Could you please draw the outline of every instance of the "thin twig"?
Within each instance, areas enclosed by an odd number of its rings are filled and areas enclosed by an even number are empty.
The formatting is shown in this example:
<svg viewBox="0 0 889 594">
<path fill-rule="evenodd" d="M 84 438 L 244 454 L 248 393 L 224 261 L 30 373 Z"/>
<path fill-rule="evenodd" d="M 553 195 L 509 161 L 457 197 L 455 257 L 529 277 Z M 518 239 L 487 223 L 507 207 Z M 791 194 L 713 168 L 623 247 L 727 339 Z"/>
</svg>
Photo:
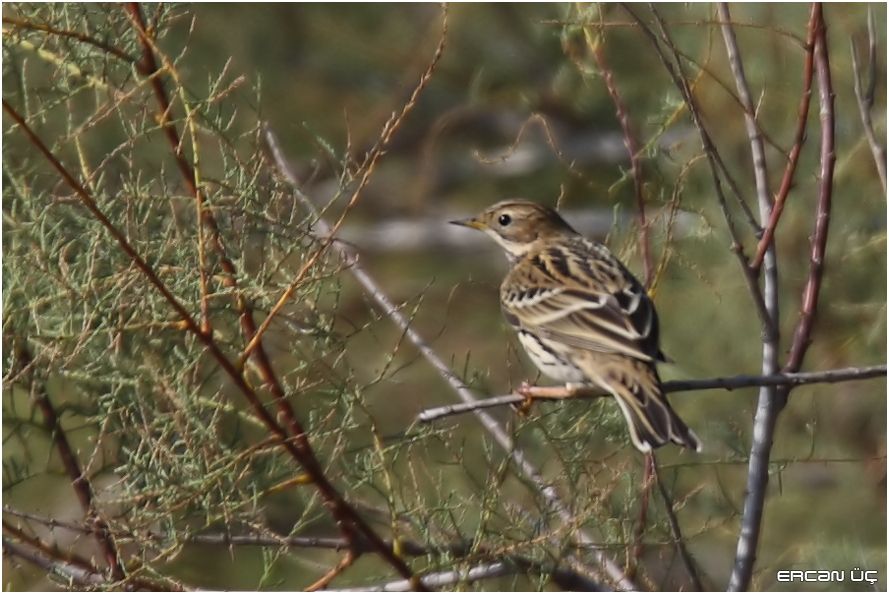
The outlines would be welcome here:
<svg viewBox="0 0 889 594">
<path fill-rule="evenodd" d="M 74 564 L 51 557 L 44 552 L 9 539 L 4 536 L 2 540 L 3 548 L 3 554 L 20 558 L 42 569 L 47 573 L 58 576 L 76 585 L 83 586 L 99 586 L 108 585 L 108 580 L 100 573 L 89 570 Z"/>
<path fill-rule="evenodd" d="M 106 563 L 110 569 L 112 579 L 117 582 L 125 579 L 126 575 L 117 544 L 108 524 L 102 516 L 95 503 L 95 495 L 90 479 L 82 471 L 77 457 L 70 444 L 53 405 L 43 387 L 39 386 L 32 372 L 31 383 L 31 394 L 35 404 L 42 414 L 44 425 L 49 433 L 83 512 Z M 20 367 L 28 367 L 33 359 L 25 346 L 20 342 L 15 346 Z"/>
<path fill-rule="evenodd" d="M 177 535 L 177 541 L 193 544 L 230 547 L 237 546 L 255 547 L 324 549 L 342 551 L 352 548 L 356 554 L 373 553 L 373 547 L 365 541 L 359 541 L 353 544 L 347 538 L 340 536 L 313 536 L 283 535 L 266 532 L 259 534 L 233 534 L 226 532 Z M 415 556 L 439 555 L 453 557 L 464 557 L 471 553 L 485 555 L 485 551 L 473 546 L 472 541 L 464 540 L 433 546 L 429 546 L 417 541 L 399 537 L 397 545 L 401 555 Z M 47 516 L 21 510 L 4 504 L 2 508 L 3 513 L 40 524 L 51 530 L 59 529 L 71 531 L 80 534 L 91 534 L 92 530 L 86 523 L 74 523 Z M 137 537 L 165 543 L 169 538 L 160 533 L 150 532 Z M 122 532 L 120 538 L 136 538 L 134 534 Z M 386 544 L 392 549 L 397 544 L 387 539 Z"/>
<path fill-rule="evenodd" d="M 647 524 L 651 490 L 655 476 L 655 459 L 653 451 L 645 452 L 643 478 L 640 490 L 641 491 L 638 518 L 634 529 L 632 545 L 628 549 L 627 573 L 633 580 L 636 576 L 639 562 L 644 550 L 643 538 Z"/>
<path fill-rule="evenodd" d="M 428 588 L 442 588 L 456 584 L 511 575 L 519 571 L 519 567 L 503 562 L 495 562 L 476 566 L 465 570 L 456 569 L 430 573 L 423 576 L 422 581 Z M 329 592 L 398 592 L 411 591 L 414 586 L 407 580 L 397 580 L 381 584 L 334 590 L 325 590 Z"/>
<path fill-rule="evenodd" d="M 783 371 L 794 372 L 801 368 L 805 354 L 811 342 L 811 334 L 814 327 L 825 263 L 832 199 L 834 168 L 836 159 L 835 148 L 835 124 L 834 101 L 828 52 L 826 26 L 821 13 L 814 57 L 818 80 L 820 111 L 821 138 L 818 199 L 815 217 L 814 230 L 811 241 L 811 250 L 808 276 L 802 295 L 801 309 L 787 362 Z M 819 14 L 823 10 L 819 4 Z"/>
<path fill-rule="evenodd" d="M 304 588 L 304 591 L 312 592 L 324 589 L 335 579 L 353 564 L 358 557 L 358 554 L 351 550 L 347 550 L 345 555 L 341 558 L 339 562 L 321 577 L 311 584 Z M 412 580 L 406 580 L 409 584 Z"/>
<path fill-rule="evenodd" d="M 657 485 L 662 498 L 672 537 L 691 581 L 693 589 L 697 591 L 705 591 L 698 572 L 697 566 L 689 551 L 683 538 L 680 526 L 673 507 L 673 503 L 671 498 L 664 483 L 661 479 L 654 454 L 652 453 L 654 481 Z"/>
<path fill-rule="evenodd" d="M 874 29 L 874 20 L 872 8 L 868 5 L 868 61 L 867 65 L 868 83 L 865 89 L 861 88 L 861 72 L 854 41 L 851 42 L 851 51 L 853 70 L 853 86 L 863 127 L 878 172 L 884 195 L 886 192 L 886 147 L 881 145 L 874 131 L 871 113 L 873 107 L 876 82 L 877 62 L 876 50 L 877 44 Z"/>
<path fill-rule="evenodd" d="M 721 27 L 732 72 L 735 80 L 739 98 L 744 112 L 745 125 L 751 149 L 755 184 L 759 204 L 767 204 L 770 210 L 772 199 L 769 192 L 768 172 L 762 136 L 756 119 L 756 111 L 752 99 L 734 32 L 731 23 L 731 18 L 727 3 L 721 2 L 717 4 L 718 15 L 723 23 Z"/>
<path fill-rule="evenodd" d="M 807 29 L 807 36 L 803 68 L 803 90 L 798 109 L 797 124 L 792 145 L 779 189 L 774 199 L 772 210 L 750 265 L 755 274 L 758 274 L 767 250 L 772 243 L 774 234 L 788 195 L 792 187 L 795 173 L 804 141 L 805 142 L 809 108 L 811 100 L 813 73 L 813 57 L 815 41 L 815 34 L 818 27 L 819 12 L 813 4 Z"/>
<path fill-rule="evenodd" d="M 624 145 L 629 157 L 634 188 L 638 220 L 639 246 L 643 264 L 645 287 L 650 287 L 653 281 L 654 268 L 651 251 L 648 223 L 646 219 L 645 201 L 643 191 L 643 183 L 642 166 L 639 147 L 631 124 L 627 106 L 622 97 L 614 79 L 613 73 L 606 60 L 600 39 L 593 39 L 592 34 L 589 27 L 584 27 L 585 40 L 593 55 L 615 109 L 616 115 L 622 129 Z"/>
<path fill-rule="evenodd" d="M 769 385 L 789 387 L 821 383 L 836 383 L 869 379 L 887 376 L 887 365 L 841 368 L 815 372 L 793 373 L 780 373 L 769 376 L 755 375 L 742 375 L 730 377 L 706 379 L 668 381 L 663 383 L 664 393 L 686 392 L 717 389 L 731 391 L 739 389 Z M 422 423 L 434 421 L 444 417 L 475 411 L 480 409 L 517 404 L 527 399 L 526 395 L 510 394 L 478 400 L 472 403 L 448 405 L 426 409 L 417 415 L 416 421 Z M 603 395 L 592 391 L 588 393 L 575 393 L 575 397 L 599 397 Z"/>
<path fill-rule="evenodd" d="M 682 71 L 676 48 L 667 32 L 663 21 L 652 5 L 651 10 L 659 26 L 661 36 L 673 55 L 673 61 L 660 46 L 657 36 L 647 24 L 636 13 L 630 4 L 622 3 L 623 8 L 638 22 L 640 29 L 649 40 L 675 85 L 682 95 L 687 108 L 699 133 L 704 151 L 709 165 L 718 203 L 725 219 L 731 242 L 730 250 L 738 259 L 746 283 L 761 323 L 770 335 L 776 333 L 772 326 L 772 320 L 762 294 L 759 290 L 758 281 L 751 270 L 725 196 L 720 175 L 721 170 L 725 176 L 727 171 L 704 123 L 692 90 Z"/>
<path fill-rule="evenodd" d="M 430 588 L 454 589 L 454 585 L 522 573 L 531 569 L 538 573 L 549 575 L 555 584 L 566 589 L 582 591 L 603 591 L 601 583 L 591 581 L 583 576 L 561 568 L 550 568 L 542 564 L 525 559 L 510 559 L 484 563 L 465 569 L 453 569 L 426 574 L 422 578 L 423 583 Z M 399 580 L 380 584 L 332 591 L 394 592 L 409 591 L 411 585 L 404 580 Z"/>
<path fill-rule="evenodd" d="M 318 549 L 345 550 L 352 547 L 356 554 L 361 554 L 374 551 L 368 544 L 360 541 L 352 545 L 347 539 L 340 537 L 305 536 L 261 535 L 252 534 L 242 535 L 233 535 L 225 533 L 187 535 L 183 540 L 192 543 L 209 545 L 275 547 L 314 548 Z M 408 556 L 423 556 L 435 553 L 444 555 L 461 557 L 469 553 L 472 549 L 472 543 L 468 541 L 461 541 L 439 547 L 430 547 L 418 542 L 407 539 L 399 539 L 398 546 L 401 553 Z M 395 542 L 385 541 L 390 548 L 394 548 Z"/>
<path fill-rule="evenodd" d="M 448 37 L 448 9 L 446 3 L 442 8 L 442 29 L 436 49 L 430 61 L 408 99 L 399 112 L 393 114 L 385 124 L 376 143 L 361 168 L 361 177 L 341 214 L 312 256 L 308 258 L 289 285 L 279 298 L 257 330 L 255 335 L 245 348 L 240 359 L 245 360 L 256 347 L 273 320 L 289 300 L 310 269 L 327 250 L 332 243 L 347 216 L 359 201 L 375 170 L 377 162 L 385 153 L 395 133 L 401 126 L 410 112 L 414 109 L 421 94 L 427 87 L 442 57 Z"/>
<path fill-rule="evenodd" d="M 46 555 L 61 562 L 67 563 L 81 568 L 92 573 L 102 573 L 93 565 L 92 561 L 86 559 L 76 554 L 68 546 L 68 550 L 61 550 L 54 544 L 50 544 L 45 542 L 36 536 L 26 531 L 21 526 L 16 526 L 4 519 L 2 522 L 3 534 L 7 537 L 15 540 L 25 545 L 32 547 Z M 93 530 L 85 525 L 83 533 L 87 534 L 91 534 Z"/>
<path fill-rule="evenodd" d="M 124 51 L 106 42 L 99 40 L 81 32 L 57 28 L 45 23 L 39 23 L 13 17 L 2 17 L 2 23 L 11 25 L 16 28 L 33 30 L 63 37 L 70 38 L 95 47 L 105 53 L 110 54 L 124 61 L 133 64 L 137 60 Z"/>
<path fill-rule="evenodd" d="M 478 399 L 418 332 L 410 325 L 410 321 L 382 290 L 376 282 L 359 263 L 355 250 L 349 245 L 342 242 L 333 242 L 333 248 L 343 261 L 351 263 L 349 271 L 366 292 L 376 303 L 378 308 L 391 319 L 464 403 L 478 403 Z M 481 411 L 476 411 L 476 416 L 497 444 L 504 450 L 521 473 L 537 490 L 546 503 L 547 507 L 556 512 L 562 521 L 569 525 L 575 525 L 577 521 L 570 509 L 561 499 L 553 486 L 547 482 L 521 449 L 517 447 L 510 436 L 493 417 Z M 329 235 L 332 230 L 329 224 L 319 216 L 311 200 L 300 191 L 298 180 L 288 164 L 272 131 L 267 128 L 265 136 L 275 166 L 291 185 L 295 196 L 315 217 L 315 232 L 320 235 Z M 594 548 L 591 552 L 596 561 L 615 584 L 622 589 L 629 590 L 635 589 L 634 585 L 625 575 L 618 565 L 600 550 Z M 576 539 L 582 544 L 594 544 L 593 540 L 584 530 L 577 530 Z"/>
<path fill-rule="evenodd" d="M 1 511 L 26 520 L 33 521 L 44 525 L 52 531 L 56 528 L 60 528 L 84 534 L 89 534 L 93 531 L 84 523 L 78 523 L 68 522 L 52 517 L 40 515 L 16 509 L 4 503 Z"/>
</svg>

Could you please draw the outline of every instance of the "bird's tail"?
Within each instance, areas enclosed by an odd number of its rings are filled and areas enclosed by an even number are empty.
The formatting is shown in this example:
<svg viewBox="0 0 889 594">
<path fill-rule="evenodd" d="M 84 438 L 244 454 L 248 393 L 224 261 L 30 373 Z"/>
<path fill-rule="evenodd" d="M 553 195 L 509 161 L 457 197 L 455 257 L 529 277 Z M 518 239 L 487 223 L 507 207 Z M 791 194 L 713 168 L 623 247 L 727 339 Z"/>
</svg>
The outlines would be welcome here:
<svg viewBox="0 0 889 594">
<path fill-rule="evenodd" d="M 692 430 L 682 421 L 669 404 L 663 391 L 657 371 L 653 363 L 616 355 L 598 355 L 595 366 L 595 375 L 602 386 L 614 395 L 628 424 L 632 441 L 639 451 L 647 452 L 671 442 L 701 452 L 701 442 Z"/>
</svg>

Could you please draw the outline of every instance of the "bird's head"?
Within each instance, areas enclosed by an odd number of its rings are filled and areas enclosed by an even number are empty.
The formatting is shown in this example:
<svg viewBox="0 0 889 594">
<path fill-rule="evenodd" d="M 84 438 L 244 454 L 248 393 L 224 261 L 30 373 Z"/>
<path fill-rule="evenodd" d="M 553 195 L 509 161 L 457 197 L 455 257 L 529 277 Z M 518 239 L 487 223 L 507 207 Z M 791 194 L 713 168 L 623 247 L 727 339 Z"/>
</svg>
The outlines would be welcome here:
<svg viewBox="0 0 889 594">
<path fill-rule="evenodd" d="M 524 200 L 505 200 L 494 205 L 475 216 L 466 219 L 451 221 L 451 223 L 476 229 L 484 232 L 495 240 L 505 251 L 509 259 L 514 261 L 538 246 L 539 242 L 566 235 L 577 234 L 554 209 Z"/>
</svg>

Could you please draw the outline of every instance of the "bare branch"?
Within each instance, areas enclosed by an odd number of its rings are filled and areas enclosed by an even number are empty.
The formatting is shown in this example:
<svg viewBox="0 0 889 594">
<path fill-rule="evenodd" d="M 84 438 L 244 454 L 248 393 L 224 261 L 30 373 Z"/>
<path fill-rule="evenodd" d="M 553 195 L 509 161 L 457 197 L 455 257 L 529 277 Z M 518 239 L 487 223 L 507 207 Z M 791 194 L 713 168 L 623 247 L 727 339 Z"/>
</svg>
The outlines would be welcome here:
<svg viewBox="0 0 889 594">
<path fill-rule="evenodd" d="M 304 588 L 304 591 L 312 592 L 321 590 L 325 588 L 335 579 L 353 564 L 359 555 L 351 550 L 347 550 L 338 563 L 316 581 Z M 411 587 L 415 587 L 417 584 L 415 579 L 405 580 Z"/>
<path fill-rule="evenodd" d="M 413 540 L 399 539 L 397 546 L 402 554 L 412 556 L 442 555 L 449 557 L 465 558 L 469 555 L 477 559 L 481 557 L 493 557 L 524 569 L 533 569 L 550 575 L 553 581 L 562 588 L 568 590 L 596 591 L 602 589 L 602 585 L 590 579 L 578 571 L 562 566 L 544 566 L 520 555 L 506 554 L 500 551 L 492 551 L 476 547 L 469 541 L 460 541 L 440 546 L 428 546 Z M 213 545 L 230 546 L 293 547 L 344 550 L 350 545 L 346 539 L 339 537 L 316 537 L 265 535 L 233 535 L 220 533 L 191 535 L 184 540 L 188 542 Z M 358 554 L 373 550 L 358 543 L 354 550 Z M 387 543 L 394 547 L 396 543 Z"/>
<path fill-rule="evenodd" d="M 816 315 L 824 269 L 832 199 L 834 167 L 836 158 L 834 132 L 835 128 L 834 95 L 832 85 L 828 52 L 826 25 L 823 20 L 822 8 L 819 3 L 818 8 L 820 15 L 814 58 L 818 79 L 821 131 L 820 163 L 818 201 L 815 216 L 815 226 L 811 241 L 811 251 L 808 277 L 803 291 L 801 309 L 785 371 L 792 372 L 800 369 L 810 342 Z"/>
<path fill-rule="evenodd" d="M 631 4 L 623 3 L 623 7 L 635 20 L 655 51 L 683 98 L 685 104 L 699 133 L 703 149 L 708 161 L 718 202 L 724 217 L 731 240 L 730 250 L 737 257 L 746 283 L 761 323 L 769 335 L 774 334 L 773 321 L 755 277 L 750 268 L 723 189 L 720 171 L 727 176 L 727 171 L 706 127 L 689 83 L 682 71 L 677 50 L 666 30 L 664 22 L 653 6 L 649 6 L 658 24 L 661 35 L 673 55 L 672 61 L 660 45 L 656 34 L 636 13 Z"/>
<path fill-rule="evenodd" d="M 690 579 L 692 583 L 692 587 L 697 591 L 706 591 L 700 578 L 696 564 L 689 551 L 683 538 L 680 526 L 673 507 L 673 503 L 665 485 L 660 476 L 657 463 L 653 452 L 652 457 L 653 463 L 652 467 L 655 481 L 665 506 L 665 512 L 673 539 Z"/>
<path fill-rule="evenodd" d="M 874 30 L 874 20 L 872 8 L 868 5 L 868 62 L 866 66 L 868 74 L 868 83 L 865 89 L 862 89 L 862 74 L 855 47 L 854 40 L 851 44 L 851 51 L 853 70 L 853 86 L 863 127 L 877 170 L 884 194 L 886 193 L 886 151 L 885 146 L 881 145 L 874 131 L 871 112 L 873 106 L 876 81 L 876 50 L 877 43 Z"/>
<path fill-rule="evenodd" d="M 756 254 L 750 264 L 750 268 L 757 274 L 762 264 L 767 250 L 772 243 L 775 231 L 791 188 L 802 147 L 805 140 L 809 108 L 812 93 L 813 67 L 813 58 L 815 39 L 815 34 L 818 24 L 818 11 L 813 3 L 810 13 L 810 19 L 808 24 L 803 71 L 803 90 L 798 109 L 797 126 L 795 131 L 793 145 L 789 154 L 780 187 L 775 197 L 769 219 L 764 229 L 758 245 Z"/>
<path fill-rule="evenodd" d="M 585 27 L 584 32 L 587 44 L 592 53 L 614 106 L 616 115 L 621 127 L 625 146 L 631 166 L 638 220 L 639 246 L 643 263 L 644 277 L 644 284 L 646 288 L 651 287 L 654 277 L 654 272 L 643 188 L 643 177 L 639 146 L 631 124 L 628 110 L 614 79 L 613 73 L 606 60 L 600 39 L 594 39 L 589 27 Z"/>
<path fill-rule="evenodd" d="M 429 588 L 442 588 L 464 582 L 470 582 L 499 577 L 516 573 L 518 568 L 504 562 L 497 562 L 484 564 L 463 570 L 450 570 L 428 574 L 422 577 L 423 584 Z M 397 580 L 381 584 L 334 590 L 326 590 L 333 592 L 403 592 L 413 590 L 413 585 L 407 580 Z"/>
<path fill-rule="evenodd" d="M 113 577 L 107 576 L 96 570 L 89 561 L 71 553 L 61 551 L 9 524 L 4 519 L 3 526 L 3 554 L 20 558 L 39 567 L 49 574 L 55 575 L 73 584 L 81 586 L 102 586 L 106 588 L 112 587 L 119 590 L 158 591 L 164 590 L 181 591 L 188 589 L 180 583 L 170 580 L 161 581 L 135 576 L 134 572 L 127 576 L 125 582 L 116 581 Z"/>
<path fill-rule="evenodd" d="M 751 387 L 772 386 L 792 387 L 796 386 L 821 383 L 836 383 L 869 379 L 887 376 L 887 365 L 842 368 L 815 372 L 793 373 L 780 373 L 769 376 L 743 375 L 721 378 L 668 381 L 663 384 L 664 393 L 669 393 L 719 389 L 729 391 Z M 423 423 L 430 422 L 446 417 L 486 408 L 490 408 L 521 403 L 527 398 L 517 393 L 478 400 L 473 403 L 442 406 L 424 410 L 416 417 L 416 421 Z M 573 393 L 569 397 L 602 397 L 602 393 L 590 392 L 588 393 Z"/>
<path fill-rule="evenodd" d="M 84 473 L 57 415 L 56 410 L 44 388 L 36 382 L 32 372 L 30 391 L 33 401 L 42 414 L 44 425 L 49 433 L 84 514 L 85 518 L 109 568 L 113 581 L 120 581 L 126 578 L 126 574 L 115 539 L 108 524 L 95 504 L 95 496 L 91 481 Z M 25 345 L 18 343 L 16 347 L 18 363 L 23 369 L 30 366 L 32 358 Z"/>
<path fill-rule="evenodd" d="M 100 40 L 80 32 L 57 28 L 45 23 L 39 23 L 13 17 L 3 16 L 2 22 L 15 28 L 41 31 L 53 35 L 74 39 L 86 44 L 91 45 L 128 63 L 135 63 L 137 60 L 125 52 L 109 43 Z"/>
<path fill-rule="evenodd" d="M 828 225 L 834 160 L 833 143 L 833 99 L 827 54 L 825 26 L 821 4 L 816 7 L 816 33 L 814 60 L 818 74 L 821 109 L 822 151 L 820 194 L 816 217 L 816 232 L 812 242 L 812 258 L 809 278 L 804 292 L 803 308 L 794 338 L 788 363 L 784 367 L 785 371 L 798 371 L 808 345 L 819 292 Z M 769 460 L 777 418 L 786 401 L 787 390 L 778 391 L 773 388 L 763 388 L 760 392 L 754 425 L 743 512 L 734 565 L 728 586 L 729 591 L 746 590 L 749 586 L 755 561 L 769 476 Z M 764 296 L 776 329 L 778 324 L 777 285 L 777 272 L 773 244 L 767 248 L 764 260 Z M 771 374 L 777 369 L 777 334 L 763 337 L 763 374 Z M 763 220 L 767 219 L 771 205 L 761 201 L 760 206 Z"/>
<path fill-rule="evenodd" d="M 100 573 L 92 571 L 71 563 L 54 558 L 35 548 L 26 546 L 3 536 L 2 540 L 3 548 L 3 554 L 17 557 L 39 567 L 50 574 L 58 576 L 76 585 L 83 586 L 97 586 L 108 585 L 108 579 Z"/>
<path fill-rule="evenodd" d="M 550 574 L 553 581 L 567 589 L 587 591 L 604 591 L 601 584 L 594 582 L 567 570 L 561 569 L 552 570 L 535 563 L 525 560 L 524 562 L 518 561 L 499 561 L 492 563 L 486 563 L 465 569 L 455 569 L 427 574 L 421 578 L 424 585 L 430 588 L 439 588 L 448 589 L 456 584 L 471 582 L 517 574 L 531 568 Z M 411 585 L 405 580 L 398 580 L 381 584 L 329 591 L 347 592 L 351 591 L 362 592 L 393 592 L 410 591 Z"/>
<path fill-rule="evenodd" d="M 731 68 L 744 112 L 744 118 L 752 155 L 754 176 L 758 201 L 762 212 L 764 203 L 771 209 L 771 198 L 769 194 L 768 174 L 762 134 L 756 121 L 755 109 L 740 56 L 736 38 L 731 25 L 731 18 L 727 3 L 722 2 L 717 4 L 718 15 L 723 24 L 721 28 Z"/>
<path fill-rule="evenodd" d="M 255 348 L 275 317 L 284 306 L 309 270 L 328 248 L 335 238 L 346 217 L 359 201 L 375 169 L 377 162 L 385 153 L 394 135 L 416 105 L 420 95 L 427 87 L 442 57 L 448 36 L 448 11 L 446 3 L 442 8 L 442 30 L 435 52 L 408 99 L 399 112 L 394 112 L 384 126 L 376 143 L 361 168 L 361 176 L 343 211 L 322 240 L 319 247 L 312 256 L 308 258 L 289 286 L 282 294 L 258 328 L 255 335 L 245 348 L 241 356 L 243 362 Z"/>
</svg>

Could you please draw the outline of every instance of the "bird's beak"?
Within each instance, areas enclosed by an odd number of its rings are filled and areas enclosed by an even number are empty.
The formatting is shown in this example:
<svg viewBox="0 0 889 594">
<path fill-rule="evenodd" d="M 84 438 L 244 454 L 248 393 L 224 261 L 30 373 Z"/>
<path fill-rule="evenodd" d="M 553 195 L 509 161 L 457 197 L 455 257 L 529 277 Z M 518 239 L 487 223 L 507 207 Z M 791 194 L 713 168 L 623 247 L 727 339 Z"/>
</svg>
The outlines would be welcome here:
<svg viewBox="0 0 889 594">
<path fill-rule="evenodd" d="M 451 221 L 449 222 L 452 224 L 471 228 L 479 230 L 485 230 L 485 224 L 479 220 L 475 217 L 469 217 L 469 218 Z"/>
</svg>

